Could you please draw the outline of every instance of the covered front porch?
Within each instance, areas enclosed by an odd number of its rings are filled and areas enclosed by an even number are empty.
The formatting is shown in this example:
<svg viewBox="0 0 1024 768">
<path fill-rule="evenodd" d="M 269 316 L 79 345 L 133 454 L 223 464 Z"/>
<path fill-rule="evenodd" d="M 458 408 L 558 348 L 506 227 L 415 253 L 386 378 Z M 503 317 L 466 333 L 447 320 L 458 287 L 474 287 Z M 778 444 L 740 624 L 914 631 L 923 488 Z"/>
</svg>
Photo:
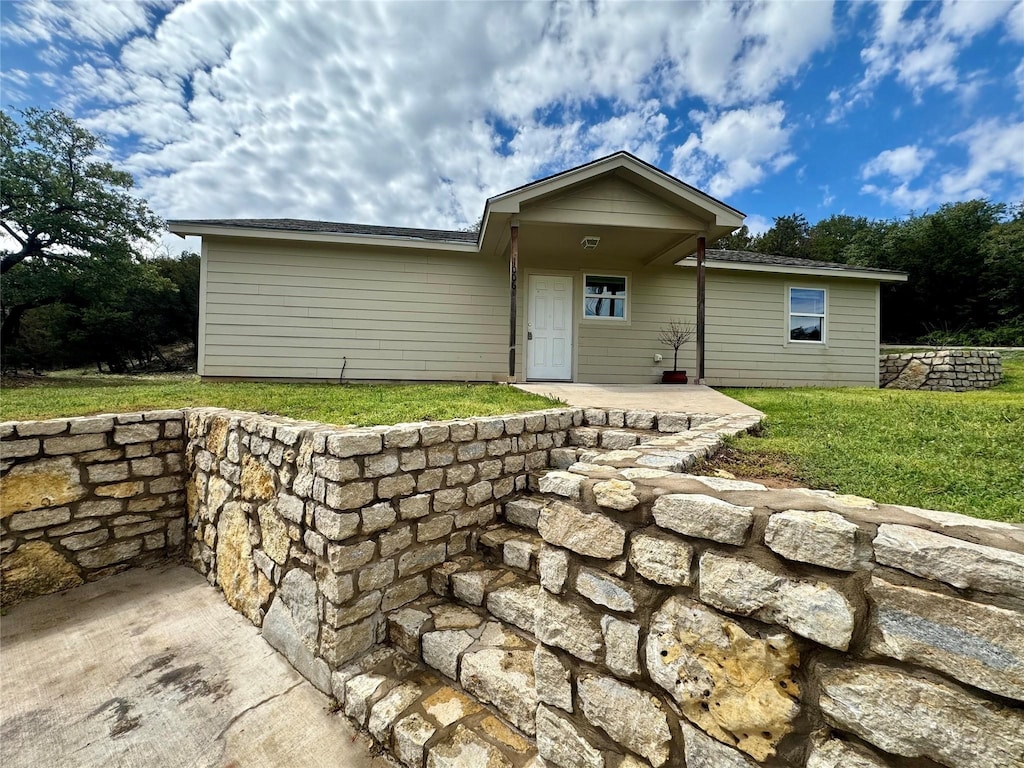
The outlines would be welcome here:
<svg viewBox="0 0 1024 768">
<path fill-rule="evenodd" d="M 509 348 L 507 382 L 565 382 L 638 385 L 659 382 L 663 371 L 672 370 L 672 350 L 659 343 L 658 333 L 672 318 L 694 324 L 697 332 L 695 342 L 682 349 L 678 368 L 690 370 L 693 382 L 703 377 L 703 309 L 704 269 L 682 270 L 675 263 L 696 252 L 701 258 L 706 245 L 742 225 L 743 214 L 624 152 L 502 194 L 488 201 L 481 240 L 483 253 L 509 263 Z"/>
</svg>

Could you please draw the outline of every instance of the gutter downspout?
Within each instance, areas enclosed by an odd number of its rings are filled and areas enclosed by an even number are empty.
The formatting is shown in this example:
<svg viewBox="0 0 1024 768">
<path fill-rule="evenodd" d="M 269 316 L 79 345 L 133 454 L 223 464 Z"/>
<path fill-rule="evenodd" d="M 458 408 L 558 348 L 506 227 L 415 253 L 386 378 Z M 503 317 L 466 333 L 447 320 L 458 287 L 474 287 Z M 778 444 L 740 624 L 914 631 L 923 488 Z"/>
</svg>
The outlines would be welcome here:
<svg viewBox="0 0 1024 768">
<path fill-rule="evenodd" d="M 698 370 L 697 384 L 704 384 L 705 374 L 705 315 L 706 293 L 706 271 L 705 267 L 706 247 L 706 236 L 698 236 L 697 245 L 697 310 L 696 333 L 697 366 Z"/>
<path fill-rule="evenodd" d="M 511 237 L 509 265 L 510 271 L 510 327 L 509 350 L 509 382 L 515 382 L 516 362 L 517 326 L 517 292 L 518 270 L 518 241 L 519 227 L 517 223 L 511 223 L 510 228 Z"/>
</svg>

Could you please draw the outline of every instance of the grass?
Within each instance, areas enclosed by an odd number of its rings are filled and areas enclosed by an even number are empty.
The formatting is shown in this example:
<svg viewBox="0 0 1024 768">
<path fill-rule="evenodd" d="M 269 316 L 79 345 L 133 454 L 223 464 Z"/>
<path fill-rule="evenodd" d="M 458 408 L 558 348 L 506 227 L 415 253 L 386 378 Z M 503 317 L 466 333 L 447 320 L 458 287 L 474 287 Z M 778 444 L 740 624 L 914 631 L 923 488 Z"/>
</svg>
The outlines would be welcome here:
<svg viewBox="0 0 1024 768">
<path fill-rule="evenodd" d="M 995 389 L 962 393 L 947 393 L 850 388 L 769 390 L 729 389 L 724 392 L 766 413 L 768 426 L 763 437 L 742 437 L 733 446 L 751 457 L 750 463 L 790 464 L 798 478 L 814 486 L 869 497 L 878 501 L 952 511 L 987 519 L 1024 523 L 1024 353 L 1004 353 L 1004 382 Z"/>
<path fill-rule="evenodd" d="M 200 382 L 196 376 L 145 376 L 54 375 L 28 379 L 5 380 L 0 401 L 0 420 L 21 420 L 153 409 L 211 406 L 268 413 L 335 424 L 370 425 L 503 414 L 557 406 L 556 401 L 502 385 L 435 384 L 294 384 L 239 382 Z"/>
</svg>

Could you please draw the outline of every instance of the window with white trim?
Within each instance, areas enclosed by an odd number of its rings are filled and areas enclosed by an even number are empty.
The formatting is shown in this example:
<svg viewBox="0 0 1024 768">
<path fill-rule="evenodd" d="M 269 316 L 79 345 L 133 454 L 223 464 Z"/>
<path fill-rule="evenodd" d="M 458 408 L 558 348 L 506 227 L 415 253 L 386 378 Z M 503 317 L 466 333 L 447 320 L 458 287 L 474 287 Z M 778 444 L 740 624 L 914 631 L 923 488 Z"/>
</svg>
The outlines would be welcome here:
<svg viewBox="0 0 1024 768">
<path fill-rule="evenodd" d="M 627 316 L 627 277 L 610 275 L 584 274 L 583 307 L 583 317 L 589 319 L 625 320 Z"/>
<path fill-rule="evenodd" d="M 826 334 L 826 289 L 813 288 L 789 287 L 789 321 L 788 338 L 790 342 L 825 343 Z"/>
</svg>

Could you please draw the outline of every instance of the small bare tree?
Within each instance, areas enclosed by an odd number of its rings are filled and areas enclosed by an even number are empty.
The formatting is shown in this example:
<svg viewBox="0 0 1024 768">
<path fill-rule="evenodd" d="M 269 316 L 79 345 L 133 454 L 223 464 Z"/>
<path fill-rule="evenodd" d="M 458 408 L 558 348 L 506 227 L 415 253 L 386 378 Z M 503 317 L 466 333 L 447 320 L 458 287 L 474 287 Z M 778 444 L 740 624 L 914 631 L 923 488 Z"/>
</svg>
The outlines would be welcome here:
<svg viewBox="0 0 1024 768">
<path fill-rule="evenodd" d="M 679 349 L 695 337 L 695 327 L 692 323 L 676 319 L 670 319 L 669 323 L 659 331 L 658 340 L 663 344 L 673 348 L 674 353 L 673 360 L 673 372 L 678 371 L 678 355 Z"/>
</svg>

